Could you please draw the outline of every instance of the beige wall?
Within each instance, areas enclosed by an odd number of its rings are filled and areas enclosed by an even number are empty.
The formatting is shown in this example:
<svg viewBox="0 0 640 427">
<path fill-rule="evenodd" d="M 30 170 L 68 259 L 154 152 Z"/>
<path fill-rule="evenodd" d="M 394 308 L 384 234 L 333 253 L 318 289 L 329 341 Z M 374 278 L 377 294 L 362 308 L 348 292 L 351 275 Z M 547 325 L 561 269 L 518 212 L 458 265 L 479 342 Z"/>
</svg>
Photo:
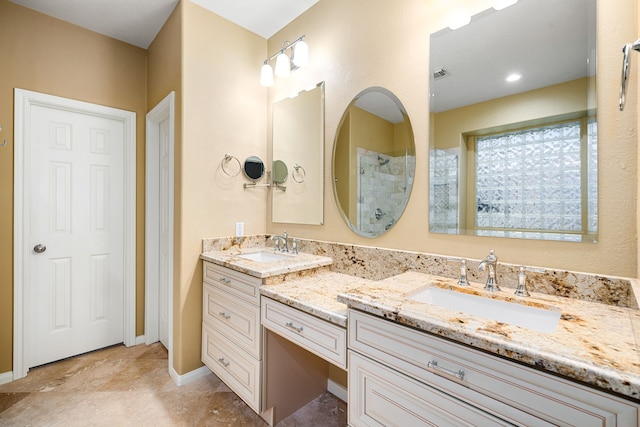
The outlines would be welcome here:
<svg viewBox="0 0 640 427">
<path fill-rule="evenodd" d="M 522 126 L 533 126 L 535 120 L 552 117 L 556 118 L 573 113 L 579 113 L 586 114 L 588 79 L 584 78 L 563 83 L 532 91 L 496 99 L 434 114 L 432 123 L 437 148 L 444 148 L 461 147 L 461 136 L 466 133 L 488 130 L 497 132 L 503 130 L 505 125 L 514 125 L 526 123 Z"/>
<path fill-rule="evenodd" d="M 5 0 L 0 0 L 0 121 L 3 129 L 0 133 L 0 140 L 8 139 L 9 145 L 0 148 L 0 255 L 0 344 L 0 373 L 12 371 L 13 290 L 13 223 L 13 89 L 20 88 L 137 112 L 137 188 L 138 194 L 136 206 L 138 224 L 144 219 L 144 117 L 146 110 L 145 90 L 146 84 L 146 51 L 30 10 Z M 136 264 L 144 266 L 144 227 L 138 227 Z M 137 303 L 137 334 L 143 334 L 143 299 L 139 297 Z M 142 295 L 144 287 L 144 268 L 138 268 L 136 278 L 138 296 Z"/>
<path fill-rule="evenodd" d="M 407 0 L 392 8 L 386 0 L 351 1 L 323 0 L 269 40 L 269 52 L 275 52 L 284 40 L 292 40 L 304 33 L 310 49 L 310 67 L 295 72 L 286 80 L 278 80 L 269 93 L 269 100 L 281 98 L 283 93 L 291 92 L 319 81 L 326 81 L 325 196 L 325 225 L 318 226 L 286 225 L 291 235 L 317 239 L 396 248 L 480 259 L 486 256 L 490 248 L 495 250 L 501 261 L 623 276 L 637 276 L 636 208 L 637 167 L 636 156 L 636 127 L 638 123 L 636 101 L 631 99 L 624 113 L 616 111 L 621 60 L 619 47 L 638 38 L 637 2 L 633 0 L 600 1 L 598 5 L 598 97 L 600 180 L 600 239 L 598 244 L 586 244 L 430 234 L 428 230 L 428 158 L 429 114 L 428 110 L 429 34 L 444 27 L 443 10 L 451 3 L 444 1 Z M 374 239 L 359 237 L 352 232 L 341 218 L 334 201 L 331 168 L 333 141 L 342 113 L 356 94 L 369 86 L 382 86 L 394 92 L 406 108 L 413 126 L 416 143 L 417 168 L 415 182 L 407 208 L 398 223 L 384 236 Z M 478 12 L 487 6 L 489 1 L 467 0 Z M 632 72 L 631 89 L 636 87 L 639 73 Z M 268 232 L 280 231 L 282 225 L 268 224 Z"/>
<path fill-rule="evenodd" d="M 259 83 L 260 66 L 266 55 L 266 43 L 264 39 L 188 1 L 183 1 L 182 6 L 182 68 L 182 142 L 180 153 L 181 182 L 175 188 L 180 201 L 176 207 L 180 212 L 176 227 L 177 282 L 174 286 L 174 366 L 179 375 L 200 367 L 200 346 L 202 311 L 202 263 L 199 259 L 203 238 L 235 235 L 235 221 L 245 222 L 245 234 L 263 234 L 266 228 L 266 209 L 269 193 L 266 188 L 243 189 L 243 183 L 248 182 L 242 174 L 232 178 L 220 171 L 220 163 L 226 152 L 242 160 L 254 154 L 266 161 L 266 112 L 267 92 Z"/>
</svg>

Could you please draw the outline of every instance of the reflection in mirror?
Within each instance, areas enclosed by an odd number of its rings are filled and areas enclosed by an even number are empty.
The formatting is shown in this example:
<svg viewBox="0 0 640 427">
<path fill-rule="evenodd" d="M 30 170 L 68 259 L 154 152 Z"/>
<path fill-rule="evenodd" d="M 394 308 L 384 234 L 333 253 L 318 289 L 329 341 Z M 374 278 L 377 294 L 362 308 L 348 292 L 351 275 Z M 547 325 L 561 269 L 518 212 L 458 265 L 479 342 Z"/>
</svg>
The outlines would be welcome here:
<svg viewBox="0 0 640 427">
<path fill-rule="evenodd" d="M 288 175 L 288 169 L 286 164 L 281 160 L 275 160 L 273 163 L 273 172 L 272 181 L 276 184 L 280 184 L 284 183 L 287 179 Z"/>
<path fill-rule="evenodd" d="M 284 167 L 283 180 L 287 177 L 287 164 L 294 168 L 292 172 L 294 179 L 289 181 L 286 191 L 272 191 L 272 221 L 278 223 L 319 225 L 323 223 L 324 181 L 324 82 L 311 89 L 300 92 L 297 96 L 281 100 L 273 104 L 272 131 L 272 159 L 277 159 L 274 163 L 274 183 L 277 177 L 276 163 L 280 161 Z M 295 171 L 295 165 L 304 165 L 306 172 L 306 179 L 296 179 L 299 174 Z M 283 190 L 283 186 L 278 187 Z"/>
<path fill-rule="evenodd" d="M 457 30 L 445 29 L 431 35 L 430 60 L 430 232 L 442 233 L 573 241 L 595 241 L 597 236 L 597 133 L 595 85 L 596 0 L 519 0 L 516 4 L 499 11 L 491 9 L 474 16 L 470 24 Z"/>
<path fill-rule="evenodd" d="M 255 156 L 250 156 L 245 160 L 243 169 L 245 174 L 249 179 L 256 180 L 260 179 L 264 174 L 264 165 L 262 161 L 259 157 Z"/>
<path fill-rule="evenodd" d="M 385 233 L 395 225 L 405 208 L 409 198 L 414 178 L 415 166 L 415 148 L 412 128 L 407 114 L 402 104 L 396 96 L 388 90 L 378 87 L 374 87 L 365 90 L 357 95 L 345 111 L 337 131 L 333 154 L 333 168 L 334 194 L 343 218 L 353 231 L 364 237 L 376 237 Z"/>
</svg>

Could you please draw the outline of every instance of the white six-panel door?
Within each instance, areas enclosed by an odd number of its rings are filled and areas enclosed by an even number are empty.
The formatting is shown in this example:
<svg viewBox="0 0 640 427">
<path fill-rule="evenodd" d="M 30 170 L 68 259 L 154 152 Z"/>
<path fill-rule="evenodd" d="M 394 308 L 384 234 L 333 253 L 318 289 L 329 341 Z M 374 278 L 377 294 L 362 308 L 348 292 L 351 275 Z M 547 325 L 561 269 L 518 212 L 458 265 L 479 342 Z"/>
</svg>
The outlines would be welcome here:
<svg viewBox="0 0 640 427">
<path fill-rule="evenodd" d="M 28 368 L 114 344 L 123 342 L 123 231 L 124 227 L 123 156 L 124 133 L 122 121 L 38 105 L 32 107 L 30 127 L 30 174 L 32 187 L 30 193 L 30 227 L 33 245 L 43 245 L 31 251 L 30 305 Z"/>
<path fill-rule="evenodd" d="M 13 380 L 24 378 L 31 366 L 120 342 L 130 347 L 136 343 L 136 114 L 129 111 L 16 88 L 14 99 L 14 231 Z"/>
</svg>

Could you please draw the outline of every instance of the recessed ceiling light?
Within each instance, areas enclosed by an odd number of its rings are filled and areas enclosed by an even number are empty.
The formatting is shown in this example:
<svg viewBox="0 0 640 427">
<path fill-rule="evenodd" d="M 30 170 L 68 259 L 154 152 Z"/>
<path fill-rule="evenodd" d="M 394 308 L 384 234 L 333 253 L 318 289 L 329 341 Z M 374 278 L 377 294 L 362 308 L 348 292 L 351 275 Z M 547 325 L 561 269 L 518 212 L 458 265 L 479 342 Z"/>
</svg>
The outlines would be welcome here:
<svg viewBox="0 0 640 427">
<path fill-rule="evenodd" d="M 510 82 L 515 82 L 521 79 L 522 77 L 522 75 L 518 73 L 512 73 L 506 77 L 505 81 Z"/>
</svg>

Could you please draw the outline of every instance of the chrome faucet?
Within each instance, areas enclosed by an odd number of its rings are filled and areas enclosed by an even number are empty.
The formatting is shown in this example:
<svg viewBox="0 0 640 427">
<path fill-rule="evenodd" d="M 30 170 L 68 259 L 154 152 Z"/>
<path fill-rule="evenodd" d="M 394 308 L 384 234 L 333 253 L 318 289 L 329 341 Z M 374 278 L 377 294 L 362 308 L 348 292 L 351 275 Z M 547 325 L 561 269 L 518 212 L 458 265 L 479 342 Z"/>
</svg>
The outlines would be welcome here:
<svg viewBox="0 0 640 427">
<path fill-rule="evenodd" d="M 478 269 L 482 271 L 487 270 L 487 280 L 484 289 L 492 292 L 496 291 L 500 291 L 496 278 L 496 274 L 497 262 L 498 258 L 496 257 L 493 248 L 489 253 L 488 257 L 479 264 Z"/>
<path fill-rule="evenodd" d="M 288 235 L 286 231 L 284 231 L 282 235 L 272 235 L 269 240 L 275 240 L 275 251 L 278 252 L 283 252 L 287 253 L 289 252 L 288 243 Z M 282 243 L 282 248 L 280 245 L 281 241 Z"/>
</svg>

